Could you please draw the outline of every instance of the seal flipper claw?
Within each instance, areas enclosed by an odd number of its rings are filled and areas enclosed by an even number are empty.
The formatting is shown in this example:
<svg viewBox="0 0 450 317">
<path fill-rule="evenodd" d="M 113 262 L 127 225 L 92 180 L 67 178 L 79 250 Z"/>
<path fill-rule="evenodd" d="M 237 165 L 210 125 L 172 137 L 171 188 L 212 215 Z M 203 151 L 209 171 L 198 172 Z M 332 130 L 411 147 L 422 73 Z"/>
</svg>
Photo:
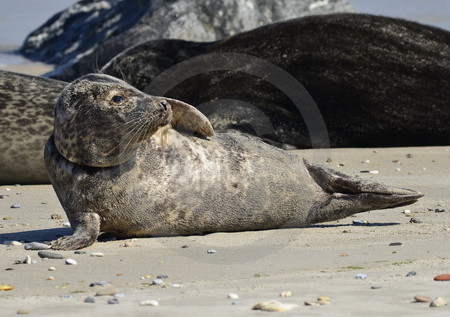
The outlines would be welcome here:
<svg viewBox="0 0 450 317">
<path fill-rule="evenodd" d="M 82 219 L 78 219 L 74 225 L 73 223 L 74 231 L 73 235 L 69 236 L 64 236 L 56 240 L 51 242 L 51 248 L 57 250 L 75 250 L 90 246 L 95 242 L 99 235 L 100 231 L 100 218 L 98 214 L 94 213 L 83 213 Z"/>
<path fill-rule="evenodd" d="M 311 223 L 315 223 L 340 219 L 356 213 L 372 210 L 390 208 L 411 204 L 418 200 L 423 194 L 413 190 L 390 187 L 380 183 L 372 181 L 349 176 L 334 170 L 312 164 L 304 159 L 304 163 L 309 173 L 316 183 L 329 195 L 329 199 L 325 202 L 321 202 L 312 209 L 308 217 Z"/>
</svg>

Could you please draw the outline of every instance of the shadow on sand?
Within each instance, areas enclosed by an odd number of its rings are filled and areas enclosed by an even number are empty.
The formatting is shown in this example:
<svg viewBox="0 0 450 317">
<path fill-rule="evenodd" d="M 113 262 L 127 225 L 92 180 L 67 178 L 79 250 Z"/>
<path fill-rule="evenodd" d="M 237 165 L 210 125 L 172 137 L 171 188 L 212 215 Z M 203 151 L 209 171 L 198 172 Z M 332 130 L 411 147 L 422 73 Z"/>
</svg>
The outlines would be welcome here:
<svg viewBox="0 0 450 317">
<path fill-rule="evenodd" d="M 69 235 L 73 232 L 71 228 L 56 228 L 54 229 L 50 229 L 36 230 L 17 232 L 0 234 L 0 243 L 4 243 L 6 241 L 18 241 L 31 242 L 35 241 L 38 242 L 47 241 L 51 241 L 56 239 L 62 236 Z"/>
</svg>

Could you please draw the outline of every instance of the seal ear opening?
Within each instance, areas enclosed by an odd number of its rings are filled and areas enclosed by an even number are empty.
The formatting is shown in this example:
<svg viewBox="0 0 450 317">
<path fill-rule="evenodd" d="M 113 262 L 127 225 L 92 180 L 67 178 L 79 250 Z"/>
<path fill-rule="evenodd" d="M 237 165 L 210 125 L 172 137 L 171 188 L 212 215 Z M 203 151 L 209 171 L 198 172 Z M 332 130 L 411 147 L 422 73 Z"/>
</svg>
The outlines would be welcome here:
<svg viewBox="0 0 450 317">
<path fill-rule="evenodd" d="M 178 100 L 169 98 L 164 98 L 171 106 L 173 114 L 171 125 L 174 129 L 179 129 L 187 131 L 193 132 L 201 136 L 206 137 L 214 136 L 214 130 L 212 126 L 207 117 L 194 107 L 188 104 Z"/>
</svg>

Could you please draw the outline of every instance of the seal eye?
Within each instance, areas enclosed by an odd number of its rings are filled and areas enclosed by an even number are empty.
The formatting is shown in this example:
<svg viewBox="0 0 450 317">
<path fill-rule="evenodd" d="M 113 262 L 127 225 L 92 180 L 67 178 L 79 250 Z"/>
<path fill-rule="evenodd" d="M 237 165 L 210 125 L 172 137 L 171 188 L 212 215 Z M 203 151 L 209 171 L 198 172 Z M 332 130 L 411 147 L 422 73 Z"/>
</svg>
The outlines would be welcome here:
<svg viewBox="0 0 450 317">
<path fill-rule="evenodd" d="M 123 101 L 124 99 L 124 97 L 120 95 L 116 95 L 114 96 L 113 96 L 111 100 L 115 103 L 119 103 Z"/>
</svg>

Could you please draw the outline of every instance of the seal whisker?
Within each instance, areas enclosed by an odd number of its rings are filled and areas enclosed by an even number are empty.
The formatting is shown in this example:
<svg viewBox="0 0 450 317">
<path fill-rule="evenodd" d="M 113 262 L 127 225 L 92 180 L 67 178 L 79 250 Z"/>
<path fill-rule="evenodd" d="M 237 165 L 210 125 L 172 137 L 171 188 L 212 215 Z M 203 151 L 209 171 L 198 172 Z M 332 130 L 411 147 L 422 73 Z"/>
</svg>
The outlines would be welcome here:
<svg viewBox="0 0 450 317">
<path fill-rule="evenodd" d="M 128 150 L 129 146 L 136 141 L 139 137 L 140 133 L 139 133 L 142 128 L 147 124 L 147 120 L 144 118 L 136 118 L 134 124 L 130 124 L 126 129 L 124 132 L 122 128 L 120 133 L 124 135 L 123 136 L 120 142 L 108 152 L 105 154 L 109 155 L 110 154 L 119 148 L 122 148 L 120 153 L 119 155 L 123 154 L 124 152 Z M 118 129 L 116 128 L 112 129 L 110 129 L 115 131 Z M 127 145 L 123 146 L 125 142 L 126 144 Z"/>
</svg>

